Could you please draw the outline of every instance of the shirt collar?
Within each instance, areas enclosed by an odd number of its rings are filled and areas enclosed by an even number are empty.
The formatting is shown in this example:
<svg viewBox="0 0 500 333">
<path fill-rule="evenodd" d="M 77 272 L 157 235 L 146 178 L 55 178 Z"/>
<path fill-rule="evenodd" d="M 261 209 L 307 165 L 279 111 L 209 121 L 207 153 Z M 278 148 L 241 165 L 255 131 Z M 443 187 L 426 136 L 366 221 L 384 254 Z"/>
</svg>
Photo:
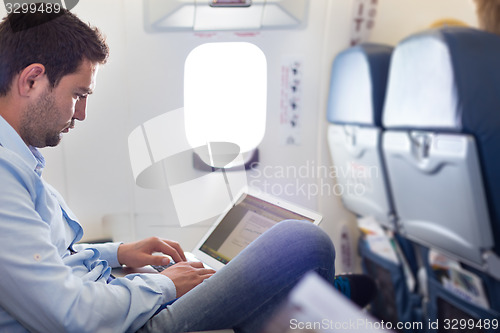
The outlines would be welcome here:
<svg viewBox="0 0 500 333">
<path fill-rule="evenodd" d="M 42 155 L 37 148 L 33 147 L 32 146 L 28 147 L 21 138 L 11 125 L 0 115 L 0 145 L 9 150 L 15 153 L 33 170 L 40 176 L 45 164 L 45 160 Z"/>
</svg>

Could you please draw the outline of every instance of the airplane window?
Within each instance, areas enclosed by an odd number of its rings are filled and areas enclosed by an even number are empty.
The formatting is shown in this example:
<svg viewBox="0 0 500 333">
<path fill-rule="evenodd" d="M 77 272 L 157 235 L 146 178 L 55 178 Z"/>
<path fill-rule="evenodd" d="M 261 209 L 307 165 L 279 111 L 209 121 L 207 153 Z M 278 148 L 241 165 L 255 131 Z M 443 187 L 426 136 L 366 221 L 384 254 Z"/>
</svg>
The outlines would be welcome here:
<svg viewBox="0 0 500 333">
<path fill-rule="evenodd" d="M 215 142 L 226 142 L 238 145 L 241 153 L 249 152 L 255 149 L 262 140 L 265 130 L 267 99 L 267 64 L 265 55 L 260 48 L 253 44 L 245 42 L 204 43 L 191 51 L 185 62 L 184 85 L 184 103 L 186 134 L 190 145 L 194 148 L 202 146 Z"/>
</svg>

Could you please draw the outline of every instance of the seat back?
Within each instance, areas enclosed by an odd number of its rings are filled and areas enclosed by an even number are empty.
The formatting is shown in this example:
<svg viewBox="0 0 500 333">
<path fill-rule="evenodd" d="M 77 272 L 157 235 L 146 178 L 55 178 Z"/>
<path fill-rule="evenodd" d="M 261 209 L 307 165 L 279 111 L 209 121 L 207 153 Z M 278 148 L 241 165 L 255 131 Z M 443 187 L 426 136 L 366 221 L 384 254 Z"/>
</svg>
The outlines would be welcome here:
<svg viewBox="0 0 500 333">
<path fill-rule="evenodd" d="M 481 267 L 490 266 L 490 270 L 497 270 L 496 255 L 500 238 L 500 141 L 500 37 L 489 33 L 470 28 L 452 27 L 435 30 L 429 30 L 405 39 L 394 50 L 389 77 L 383 120 L 386 131 L 383 136 L 383 148 L 396 209 L 398 213 L 400 230 L 405 236 L 429 247 L 435 248 L 464 262 Z"/>
<path fill-rule="evenodd" d="M 335 169 L 340 194 L 346 208 L 355 213 L 362 216 L 372 215 L 382 224 L 390 228 L 394 228 L 394 214 L 391 199 L 386 180 L 386 173 L 381 151 L 381 120 L 387 79 L 392 47 L 374 44 L 361 44 L 340 52 L 335 59 L 332 66 L 329 99 L 327 117 L 330 123 L 328 131 L 328 142 Z"/>
</svg>

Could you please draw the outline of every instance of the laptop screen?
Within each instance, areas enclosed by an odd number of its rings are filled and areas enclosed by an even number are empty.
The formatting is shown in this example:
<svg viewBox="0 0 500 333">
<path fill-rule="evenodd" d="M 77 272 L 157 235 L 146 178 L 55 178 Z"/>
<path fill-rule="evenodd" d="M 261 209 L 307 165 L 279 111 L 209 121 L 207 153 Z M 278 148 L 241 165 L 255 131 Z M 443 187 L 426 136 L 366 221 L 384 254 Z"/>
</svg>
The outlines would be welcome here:
<svg viewBox="0 0 500 333">
<path fill-rule="evenodd" d="M 314 222 L 312 219 L 304 216 L 248 194 L 245 194 L 229 211 L 201 246 L 200 250 L 215 259 L 225 264 L 227 263 L 249 244 L 265 231 L 272 227 L 275 223 L 288 219 L 304 220 Z"/>
</svg>

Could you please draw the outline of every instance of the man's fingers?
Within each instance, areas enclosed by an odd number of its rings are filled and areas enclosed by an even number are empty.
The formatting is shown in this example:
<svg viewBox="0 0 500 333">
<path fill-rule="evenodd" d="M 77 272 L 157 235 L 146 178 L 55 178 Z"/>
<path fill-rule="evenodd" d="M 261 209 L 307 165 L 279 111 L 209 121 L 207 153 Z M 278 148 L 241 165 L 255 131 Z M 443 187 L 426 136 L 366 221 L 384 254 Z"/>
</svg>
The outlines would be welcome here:
<svg viewBox="0 0 500 333">
<path fill-rule="evenodd" d="M 211 277 L 212 276 L 214 275 L 212 274 L 203 274 L 205 275 L 200 275 L 200 277 L 203 281 Z"/>
<path fill-rule="evenodd" d="M 155 255 L 153 256 L 152 257 L 152 264 L 154 265 L 163 266 L 168 265 L 171 261 L 170 257 L 159 255 Z"/>
<path fill-rule="evenodd" d="M 188 262 L 192 267 L 199 268 L 204 268 L 204 267 L 203 263 L 199 262 Z"/>
<path fill-rule="evenodd" d="M 212 269 L 204 268 L 198 268 L 197 271 L 199 275 L 205 275 L 209 274 L 211 275 L 215 274 L 216 271 Z"/>
<path fill-rule="evenodd" d="M 169 245 L 174 249 L 175 249 L 180 256 L 181 260 L 179 261 L 187 261 L 186 257 L 185 256 L 184 251 L 178 242 L 173 241 L 169 240 L 164 240 L 162 241 L 166 243 Z"/>
<path fill-rule="evenodd" d="M 177 293 L 177 297 L 181 296 L 196 286 L 212 276 L 216 272 L 212 269 L 204 268 L 202 263 L 198 262 L 181 262 L 171 266 L 160 273 L 168 277 L 172 280 L 176 287 Z"/>
<path fill-rule="evenodd" d="M 207 274 L 212 275 L 216 273 L 216 271 L 212 269 L 208 268 L 205 268 L 204 264 L 201 262 L 190 262 L 192 261 L 183 263 L 184 265 L 188 265 L 194 268 L 199 275 L 205 275 Z"/>
<path fill-rule="evenodd" d="M 172 257 L 172 259 L 176 262 L 186 261 L 185 257 L 184 252 L 181 247 L 177 242 L 165 240 L 161 240 L 158 244 L 158 246 L 155 250 L 159 252 L 163 253 Z"/>
</svg>

